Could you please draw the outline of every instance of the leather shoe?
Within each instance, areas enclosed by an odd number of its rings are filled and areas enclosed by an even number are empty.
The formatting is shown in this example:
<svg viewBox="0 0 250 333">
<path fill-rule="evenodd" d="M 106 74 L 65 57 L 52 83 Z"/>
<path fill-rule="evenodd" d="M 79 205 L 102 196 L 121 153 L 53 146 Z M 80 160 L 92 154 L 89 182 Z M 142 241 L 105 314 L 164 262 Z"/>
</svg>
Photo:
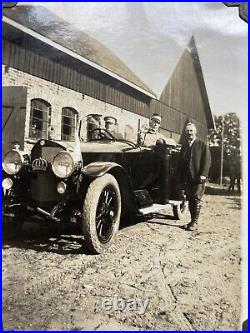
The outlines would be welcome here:
<svg viewBox="0 0 250 333">
<path fill-rule="evenodd" d="M 187 231 L 197 231 L 198 229 L 198 224 L 194 222 L 192 222 L 188 223 L 189 224 L 183 226 L 183 230 L 184 229 Z"/>
</svg>

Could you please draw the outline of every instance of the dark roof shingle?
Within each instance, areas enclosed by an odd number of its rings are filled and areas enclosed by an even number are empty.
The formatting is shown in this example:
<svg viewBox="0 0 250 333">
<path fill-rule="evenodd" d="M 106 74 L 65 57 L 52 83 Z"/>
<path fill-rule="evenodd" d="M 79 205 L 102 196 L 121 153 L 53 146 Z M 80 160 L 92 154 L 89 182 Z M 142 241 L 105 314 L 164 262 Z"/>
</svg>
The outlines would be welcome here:
<svg viewBox="0 0 250 333">
<path fill-rule="evenodd" d="M 140 79 L 111 51 L 105 46 L 84 32 L 79 30 L 50 11 L 46 8 L 41 6 L 19 5 L 11 9 L 4 10 L 4 16 L 5 16 L 20 24 L 53 41 L 102 67 L 121 77 L 152 94 L 156 94 Z"/>
</svg>

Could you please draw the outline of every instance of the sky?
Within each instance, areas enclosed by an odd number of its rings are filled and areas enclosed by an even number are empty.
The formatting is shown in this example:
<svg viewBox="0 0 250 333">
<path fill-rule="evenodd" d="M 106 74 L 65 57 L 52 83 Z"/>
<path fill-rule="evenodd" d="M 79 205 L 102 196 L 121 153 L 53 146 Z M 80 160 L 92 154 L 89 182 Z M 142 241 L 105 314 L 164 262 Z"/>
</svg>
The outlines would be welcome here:
<svg viewBox="0 0 250 333">
<path fill-rule="evenodd" d="M 221 2 L 100 2 L 38 2 L 34 3 L 30 2 L 24 4 L 42 5 L 54 12 L 59 16 L 104 44 L 110 49 L 159 96 L 171 75 L 184 49 L 187 45 L 192 35 L 194 35 L 202 67 L 212 113 L 217 115 L 235 111 L 241 120 L 245 120 L 248 108 L 247 86 L 248 82 L 248 24 L 238 17 L 238 8 L 227 7 Z"/>
</svg>

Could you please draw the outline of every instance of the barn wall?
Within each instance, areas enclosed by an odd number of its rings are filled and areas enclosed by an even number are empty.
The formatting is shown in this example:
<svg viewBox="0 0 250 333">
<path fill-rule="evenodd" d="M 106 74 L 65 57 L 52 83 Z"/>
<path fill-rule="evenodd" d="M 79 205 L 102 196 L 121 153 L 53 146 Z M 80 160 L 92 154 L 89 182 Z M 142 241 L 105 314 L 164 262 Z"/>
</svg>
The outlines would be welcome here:
<svg viewBox="0 0 250 333">
<path fill-rule="evenodd" d="M 206 122 L 197 119 L 199 112 L 197 114 L 187 115 L 186 109 L 178 109 L 178 106 L 171 107 L 157 100 L 152 99 L 117 80 L 109 77 L 105 74 L 79 62 L 76 63 L 69 59 L 58 51 L 52 50 L 49 52 L 51 59 L 48 58 L 48 50 L 44 51 L 44 47 L 39 50 L 40 54 L 8 41 L 4 39 L 3 44 L 3 62 L 7 67 L 19 69 L 20 73 L 26 73 L 32 75 L 32 77 L 42 79 L 52 85 L 70 89 L 71 92 L 83 94 L 87 100 L 93 98 L 98 106 L 100 101 L 112 106 L 129 111 L 132 114 L 138 115 L 144 118 L 148 118 L 155 112 L 162 114 L 163 118 L 162 123 L 162 130 L 167 136 L 179 138 L 188 119 L 196 121 L 200 137 L 206 139 L 207 133 Z M 133 115 L 131 119 L 139 117 Z M 43 51 L 46 55 L 42 56 Z M 184 107 L 181 104 L 180 108 Z"/>
<path fill-rule="evenodd" d="M 160 100 L 175 109 L 180 111 L 184 114 L 193 118 L 200 122 L 206 121 L 203 102 L 199 85 L 190 52 L 187 50 L 185 50 L 168 83 L 166 87 L 161 95 Z"/>
<path fill-rule="evenodd" d="M 208 132 L 208 128 L 213 128 L 213 120 L 211 114 L 201 67 L 194 40 L 192 37 L 189 47 L 183 53 L 173 72 L 160 97 L 160 103 L 165 104 L 165 110 L 169 109 L 169 108 L 174 110 L 177 117 L 176 127 L 171 130 L 181 133 L 187 122 L 192 121 L 197 126 L 198 132 L 198 136 L 203 139 L 206 140 Z M 164 124 L 165 128 L 168 125 Z"/>
<path fill-rule="evenodd" d="M 132 129 L 133 140 L 136 138 L 138 121 L 140 118 L 141 124 L 148 124 L 148 118 L 132 113 L 128 110 L 109 104 L 91 97 L 61 86 L 43 79 L 39 78 L 2 64 L 2 83 L 3 87 L 27 87 L 27 93 L 25 123 L 24 129 L 20 128 L 20 131 L 24 131 L 24 146 L 29 150 L 35 141 L 29 138 L 29 130 L 30 116 L 31 100 L 36 98 L 43 99 L 52 105 L 51 124 L 55 130 L 54 134 L 56 139 L 60 139 L 61 135 L 61 123 L 62 107 L 73 107 L 79 114 L 80 118 L 83 118 L 89 114 L 95 113 L 102 114 L 102 127 L 104 127 L 104 123 L 103 118 L 108 115 L 112 115 L 118 119 L 119 125 L 118 129 L 125 137 L 126 129 Z"/>
<path fill-rule="evenodd" d="M 180 140 L 186 125 L 189 121 L 195 124 L 197 128 L 197 137 L 198 137 L 206 141 L 207 139 L 208 131 L 206 117 L 199 117 L 199 119 L 196 118 L 195 115 L 190 115 L 185 112 L 172 108 L 164 103 L 158 100 L 152 99 L 150 106 L 150 114 L 156 113 L 160 113 L 162 116 L 162 126 L 165 132 L 171 133 L 169 135 L 177 141 L 175 142 L 179 142 Z"/>
<path fill-rule="evenodd" d="M 115 79 L 112 78 L 105 74 L 98 71 L 91 67 L 76 60 L 74 62 L 65 55 L 52 49 L 45 52 L 44 47 L 39 48 L 36 53 L 33 51 L 3 39 L 3 64 L 20 70 L 21 71 L 57 84 L 83 94 L 119 107 L 143 116 L 148 117 L 149 111 L 148 105 L 150 101 L 149 97 Z"/>
<path fill-rule="evenodd" d="M 152 98 L 88 65 L 75 60 L 45 44 L 34 48 L 26 43 L 24 46 L 7 40 L 3 40 L 3 86 L 21 86 L 29 88 L 27 98 L 24 140 L 28 141 L 29 131 L 30 101 L 34 98 L 42 98 L 52 105 L 52 121 L 58 137 L 61 132 L 61 113 L 62 107 L 71 107 L 77 110 L 81 116 L 93 113 L 116 116 L 120 124 L 120 131 L 124 132 L 126 128 L 133 128 L 133 132 L 136 132 L 138 119 L 145 123 L 152 113 L 159 113 L 163 116 L 161 132 L 168 137 L 172 137 L 179 143 L 186 123 L 190 120 L 196 124 L 198 131 L 198 136 L 206 141 L 208 129 L 205 106 L 196 72 L 191 53 L 185 50 L 161 96 L 160 101 Z"/>
</svg>

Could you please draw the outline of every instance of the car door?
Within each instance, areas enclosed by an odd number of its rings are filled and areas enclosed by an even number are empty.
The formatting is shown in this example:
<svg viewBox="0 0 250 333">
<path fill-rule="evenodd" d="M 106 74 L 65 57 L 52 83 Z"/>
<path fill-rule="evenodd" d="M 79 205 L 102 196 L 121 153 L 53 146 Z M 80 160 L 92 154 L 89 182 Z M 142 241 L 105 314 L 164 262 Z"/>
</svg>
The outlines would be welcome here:
<svg viewBox="0 0 250 333">
<path fill-rule="evenodd" d="M 154 182 L 157 177 L 158 173 L 157 166 L 158 168 L 157 156 L 153 148 L 143 147 L 139 147 L 137 148 L 128 150 L 124 153 L 123 158 L 123 163 L 129 174 L 134 188 L 136 190 L 140 189 L 144 189 L 148 186 Z"/>
</svg>

